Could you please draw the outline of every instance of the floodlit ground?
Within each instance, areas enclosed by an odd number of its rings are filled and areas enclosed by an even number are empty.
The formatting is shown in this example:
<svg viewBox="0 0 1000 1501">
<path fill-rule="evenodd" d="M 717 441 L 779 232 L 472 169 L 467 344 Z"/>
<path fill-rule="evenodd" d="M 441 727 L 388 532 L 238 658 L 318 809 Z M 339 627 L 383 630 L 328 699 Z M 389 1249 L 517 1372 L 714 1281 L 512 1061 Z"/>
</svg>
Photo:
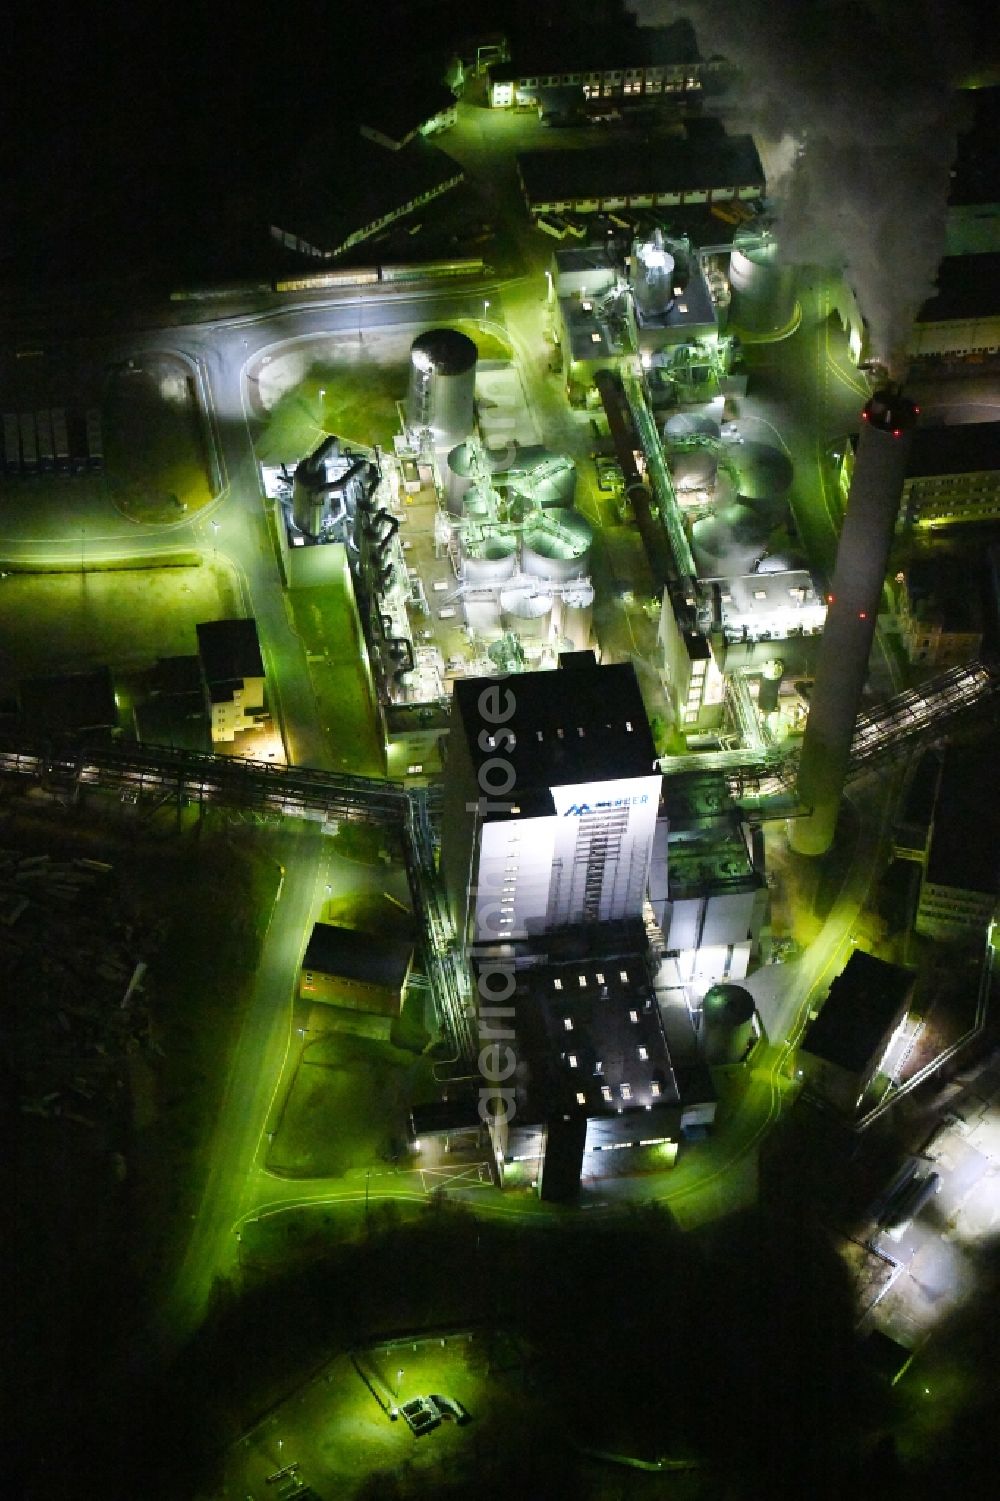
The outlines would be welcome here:
<svg viewBox="0 0 1000 1501">
<path fill-rule="evenodd" d="M 264 463 L 295 462 L 314 449 L 328 432 L 360 444 L 390 446 L 399 426 L 396 403 L 406 398 L 410 346 L 419 329 L 415 327 L 379 332 L 304 340 L 278 347 L 281 351 L 254 364 L 248 372 L 250 400 L 254 410 L 267 424 L 256 440 L 257 457 Z"/>
<path fill-rule="evenodd" d="M 181 521 L 207 504 L 213 497 L 203 429 L 190 369 L 174 356 L 147 356 L 140 362 L 115 369 L 110 378 L 105 406 L 107 483 L 111 497 L 121 511 L 135 521 L 159 524 Z"/>
<path fill-rule="evenodd" d="M 383 748 L 378 736 L 369 680 L 366 655 L 347 572 L 323 586 L 291 589 L 287 595 L 293 627 L 305 647 L 320 725 L 327 734 L 333 768 L 374 777 L 384 774 Z"/>
<path fill-rule="evenodd" d="M 124 671 L 150 667 L 158 657 L 196 652 L 195 624 L 238 613 L 233 585 L 227 570 L 217 561 L 211 565 L 148 569 L 123 569 L 77 573 L 12 573 L 0 582 L 0 686 L 8 693 L 20 677 L 83 670 L 102 664 Z"/>
<path fill-rule="evenodd" d="M 266 1161 L 270 1170 L 293 1177 L 341 1177 L 349 1170 L 388 1160 L 405 1147 L 407 1110 L 416 1092 L 430 1093 L 430 1064 L 387 1042 L 334 1030 L 308 1042 L 304 1049 L 282 1111 L 279 1127 Z"/>
<path fill-rule="evenodd" d="M 471 1488 L 477 1457 L 523 1429 L 525 1397 L 518 1389 L 520 1372 L 489 1371 L 483 1341 L 468 1334 L 449 1332 L 445 1335 L 372 1347 L 353 1358 L 345 1353 L 328 1364 L 309 1384 L 295 1393 L 228 1455 L 226 1478 L 234 1494 L 267 1484 L 267 1476 L 285 1464 L 298 1463 L 303 1482 L 314 1487 L 320 1495 L 347 1499 L 367 1493 L 376 1477 L 393 1477 L 398 1487 L 392 1494 L 426 1496 L 435 1473 L 451 1484 L 465 1475 Z M 358 1364 L 386 1405 L 433 1393 L 459 1400 L 470 1414 L 470 1421 L 460 1426 L 448 1420 L 417 1439 L 402 1418 L 392 1420 L 359 1373 Z"/>
</svg>

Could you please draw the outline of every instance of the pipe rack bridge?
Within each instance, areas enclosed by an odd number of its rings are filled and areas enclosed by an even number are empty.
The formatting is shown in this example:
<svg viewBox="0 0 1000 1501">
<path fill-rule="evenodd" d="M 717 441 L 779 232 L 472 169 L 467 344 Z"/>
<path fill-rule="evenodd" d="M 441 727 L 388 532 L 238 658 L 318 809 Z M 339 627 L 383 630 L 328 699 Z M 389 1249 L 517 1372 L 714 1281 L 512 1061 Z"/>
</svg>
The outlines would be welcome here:
<svg viewBox="0 0 1000 1501">
<path fill-rule="evenodd" d="M 244 760 L 168 747 L 118 741 L 61 743 L 18 735 L 0 737 L 0 774 L 21 775 L 52 784 L 101 787 L 142 795 L 158 795 L 164 800 L 177 797 L 194 803 L 227 805 L 280 815 L 404 824 L 408 794 L 401 784 L 373 778 Z"/>
</svg>

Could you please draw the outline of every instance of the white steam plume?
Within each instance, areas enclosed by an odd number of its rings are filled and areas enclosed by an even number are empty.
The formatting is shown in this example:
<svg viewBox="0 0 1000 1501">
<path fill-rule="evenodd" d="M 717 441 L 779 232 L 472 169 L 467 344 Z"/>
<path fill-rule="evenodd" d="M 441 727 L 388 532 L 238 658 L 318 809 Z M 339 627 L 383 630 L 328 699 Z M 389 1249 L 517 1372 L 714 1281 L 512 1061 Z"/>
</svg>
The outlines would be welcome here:
<svg viewBox="0 0 1000 1501">
<path fill-rule="evenodd" d="M 725 103 L 728 124 L 796 149 L 780 153 L 789 165 L 768 189 L 780 202 L 779 238 L 785 259 L 842 268 L 869 325 L 873 355 L 890 367 L 906 341 L 913 318 L 934 287 L 934 277 L 944 249 L 946 206 L 957 131 L 963 115 L 953 89 L 963 59 L 975 56 L 960 4 L 947 0 L 685 0 L 627 0 L 641 24 L 656 24 L 686 16 L 693 24 L 702 56 L 723 55 L 739 72 Z"/>
</svg>

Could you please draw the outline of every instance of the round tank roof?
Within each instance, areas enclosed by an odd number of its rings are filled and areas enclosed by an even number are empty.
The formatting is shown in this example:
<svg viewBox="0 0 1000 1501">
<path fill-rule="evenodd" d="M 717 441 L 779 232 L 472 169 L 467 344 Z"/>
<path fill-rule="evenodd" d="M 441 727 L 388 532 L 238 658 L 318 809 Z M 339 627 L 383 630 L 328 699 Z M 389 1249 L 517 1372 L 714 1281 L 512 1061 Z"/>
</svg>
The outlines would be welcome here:
<svg viewBox="0 0 1000 1501">
<path fill-rule="evenodd" d="M 668 461 L 675 489 L 681 491 L 697 489 L 706 490 L 714 489 L 718 463 L 717 456 L 709 449 L 700 445 L 692 448 L 678 450 L 668 453 Z"/>
<path fill-rule="evenodd" d="M 591 526 L 579 512 L 563 508 L 553 513 L 548 511 L 545 518 L 527 526 L 524 535 L 525 544 L 540 555 L 561 558 L 574 558 L 583 554 L 592 545 L 593 535 Z"/>
<path fill-rule="evenodd" d="M 695 557 L 702 576 L 725 577 L 744 575 L 751 573 L 764 548 L 767 533 L 758 516 L 746 505 L 735 503 L 697 520 L 692 527 L 692 540 Z"/>
<path fill-rule="evenodd" d="M 663 433 L 666 439 L 696 436 L 705 436 L 719 438 L 721 433 L 721 424 L 708 413 L 678 412 L 668 417 L 664 425 Z"/>
<path fill-rule="evenodd" d="M 752 994 L 745 988 L 730 982 L 721 982 L 710 987 L 703 999 L 704 1011 L 735 1026 L 749 1021 L 754 1014 L 755 1004 Z"/>
<path fill-rule="evenodd" d="M 732 456 L 739 475 L 738 484 L 739 494 L 746 499 L 759 500 L 780 498 L 786 494 L 791 484 L 793 471 L 790 459 L 776 447 L 758 442 L 747 442 L 738 446 L 738 452 Z"/>
<path fill-rule="evenodd" d="M 537 619 L 552 609 L 553 601 L 552 596 L 546 593 L 533 592 L 528 588 L 521 588 L 502 589 L 500 596 L 501 609 L 507 615 L 525 619 Z"/>
<path fill-rule="evenodd" d="M 411 360 L 419 369 L 432 369 L 443 375 L 457 375 L 473 369 L 477 360 L 477 349 L 473 340 L 460 331 L 449 328 L 435 328 L 427 331 L 416 338 L 411 347 Z"/>
</svg>

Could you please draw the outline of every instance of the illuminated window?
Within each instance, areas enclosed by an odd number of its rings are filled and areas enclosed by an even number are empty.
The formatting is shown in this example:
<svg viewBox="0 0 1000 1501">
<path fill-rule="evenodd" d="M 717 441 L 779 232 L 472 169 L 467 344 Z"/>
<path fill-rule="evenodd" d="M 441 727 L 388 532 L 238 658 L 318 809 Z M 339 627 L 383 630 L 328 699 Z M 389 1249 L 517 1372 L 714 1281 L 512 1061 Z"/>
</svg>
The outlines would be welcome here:
<svg viewBox="0 0 1000 1501">
<path fill-rule="evenodd" d="M 629 976 L 627 970 L 623 969 L 619 971 L 619 977 L 622 982 L 628 982 Z"/>
<path fill-rule="evenodd" d="M 595 1075 L 599 1076 L 603 1074 L 603 1060 L 595 1060 L 595 1070 L 594 1068 Z"/>
<path fill-rule="evenodd" d="M 648 1061 L 648 1051 L 646 1047 L 642 1045 L 638 1046 L 638 1056 L 641 1061 Z"/>
<path fill-rule="evenodd" d="M 578 978 L 578 983 L 580 988 L 586 988 L 587 984 L 587 980 L 585 975 L 581 974 Z"/>
<path fill-rule="evenodd" d="M 624 1100 L 629 1100 L 632 1096 L 632 1092 L 631 1085 L 627 1082 L 623 1082 L 621 1086 L 621 1095 Z"/>
<path fill-rule="evenodd" d="M 563 984 L 561 979 L 556 978 L 553 982 L 554 988 L 555 990 L 560 991 L 563 989 Z"/>
<path fill-rule="evenodd" d="M 601 342 L 602 337 L 599 332 L 592 332 L 590 337 L 592 342 L 598 344 Z"/>
<path fill-rule="evenodd" d="M 586 1104 L 586 1095 L 582 1092 L 577 1092 L 576 1097 L 577 1103 L 582 1106 Z"/>
<path fill-rule="evenodd" d="M 612 1103 L 612 1093 L 610 1087 L 606 1086 L 603 1086 L 601 1091 L 603 1099 L 608 1103 Z"/>
<path fill-rule="evenodd" d="M 659 1082 L 653 1079 L 650 1084 L 650 1092 L 652 1096 L 657 1097 L 661 1094 L 661 1086 Z"/>
<path fill-rule="evenodd" d="M 574 1028 L 574 1024 L 572 1018 L 567 1016 L 563 1020 L 565 1031 L 572 1031 Z"/>
<path fill-rule="evenodd" d="M 567 1060 L 571 1069 L 576 1069 L 578 1065 L 577 1055 L 573 1054 L 567 1054 Z"/>
<path fill-rule="evenodd" d="M 603 986 L 605 983 L 605 978 L 603 972 L 597 972 L 595 977 L 598 984 Z"/>
<path fill-rule="evenodd" d="M 753 591 L 753 599 L 760 601 L 766 601 L 767 597 L 767 592 L 763 589 L 757 589 Z"/>
<path fill-rule="evenodd" d="M 634 1024 L 637 1024 L 639 1020 L 639 1015 L 637 1009 L 630 1009 L 629 1014 L 630 1021 Z"/>
</svg>

